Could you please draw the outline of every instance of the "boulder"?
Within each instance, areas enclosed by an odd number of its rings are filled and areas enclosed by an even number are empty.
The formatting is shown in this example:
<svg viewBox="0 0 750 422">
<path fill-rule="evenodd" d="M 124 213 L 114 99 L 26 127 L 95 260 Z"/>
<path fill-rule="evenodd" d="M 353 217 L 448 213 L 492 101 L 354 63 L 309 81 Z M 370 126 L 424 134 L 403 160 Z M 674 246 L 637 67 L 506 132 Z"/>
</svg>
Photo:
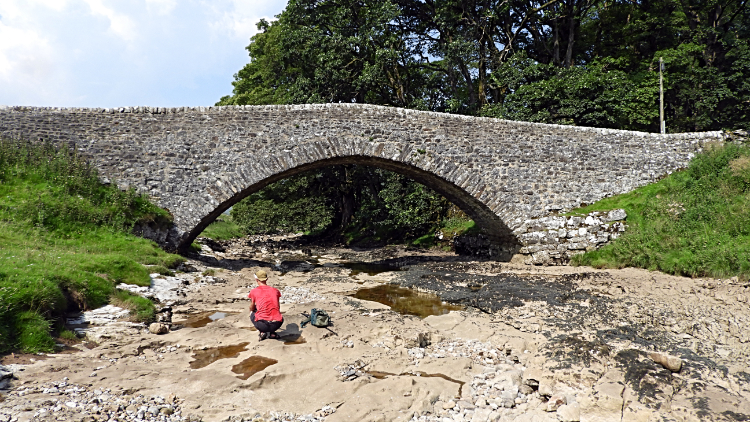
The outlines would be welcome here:
<svg viewBox="0 0 750 422">
<path fill-rule="evenodd" d="M 570 404 L 561 405 L 557 410 L 557 417 L 559 421 L 564 422 L 580 422 L 580 409 L 579 404 L 574 402 Z"/>
<path fill-rule="evenodd" d="M 158 323 L 155 322 L 150 325 L 149 326 L 149 331 L 150 333 L 159 335 L 160 334 L 165 334 L 169 332 L 169 328 L 166 324 Z"/>
<path fill-rule="evenodd" d="M 674 356 L 653 352 L 648 355 L 654 362 L 659 364 L 672 372 L 679 372 L 681 369 L 683 364 L 682 359 Z"/>
</svg>

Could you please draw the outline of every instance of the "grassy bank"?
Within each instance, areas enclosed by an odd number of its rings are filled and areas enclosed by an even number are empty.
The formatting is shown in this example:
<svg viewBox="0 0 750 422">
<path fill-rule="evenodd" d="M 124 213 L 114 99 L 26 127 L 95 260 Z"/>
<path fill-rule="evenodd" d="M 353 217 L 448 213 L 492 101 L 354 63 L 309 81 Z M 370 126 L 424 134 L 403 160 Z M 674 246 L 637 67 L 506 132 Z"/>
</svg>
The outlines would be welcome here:
<svg viewBox="0 0 750 422">
<path fill-rule="evenodd" d="M 153 314 L 153 304 L 117 291 L 114 287 L 119 282 L 143 285 L 150 283 L 149 271 L 143 264 L 171 267 L 183 260 L 178 256 L 165 253 L 154 243 L 129 234 L 134 224 L 141 222 L 168 224 L 171 219 L 168 213 L 132 191 L 124 191 L 100 184 L 95 170 L 73 152 L 66 149 L 57 150 L 50 145 L 36 145 L 26 142 L 0 140 L 0 264 L 0 352 L 17 349 L 26 352 L 51 351 L 54 346 L 53 336 L 61 330 L 61 317 L 65 311 L 92 309 L 114 300 L 133 309 L 137 319 L 146 320 Z"/>
<path fill-rule="evenodd" d="M 441 226 L 436 230 L 434 230 L 412 241 L 410 244 L 415 247 L 426 248 L 440 247 L 450 249 L 450 241 L 456 237 L 465 234 L 474 234 L 479 233 L 479 229 L 476 225 L 474 221 L 461 212 L 460 215 L 442 221 Z M 442 233 L 442 240 L 436 236 L 438 232 Z"/>
<path fill-rule="evenodd" d="M 603 268 L 640 267 L 678 275 L 724 277 L 739 275 L 744 278 L 750 277 L 750 147 L 732 144 L 713 148 L 695 158 L 687 169 L 673 174 L 658 182 L 625 194 L 605 199 L 575 212 L 583 214 L 593 211 L 603 211 L 623 207 L 628 214 L 627 222 L 629 227 L 625 234 L 607 247 L 574 257 L 573 263 Z"/>
</svg>

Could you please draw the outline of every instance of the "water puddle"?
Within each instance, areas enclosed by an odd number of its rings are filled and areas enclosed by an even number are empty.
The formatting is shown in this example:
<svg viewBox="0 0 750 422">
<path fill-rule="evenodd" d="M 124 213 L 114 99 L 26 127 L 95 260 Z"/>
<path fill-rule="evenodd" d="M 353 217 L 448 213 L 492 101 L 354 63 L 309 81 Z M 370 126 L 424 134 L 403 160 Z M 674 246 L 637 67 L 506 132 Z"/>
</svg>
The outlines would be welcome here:
<svg viewBox="0 0 750 422">
<path fill-rule="evenodd" d="M 463 385 L 465 384 L 465 382 L 454 379 L 440 373 L 430 374 L 423 372 L 418 371 L 413 373 L 411 372 L 398 374 L 385 372 L 381 371 L 367 371 L 368 374 L 377 379 L 384 379 L 389 376 L 409 376 L 431 378 L 440 378 L 445 380 L 451 382 L 455 383 L 459 385 L 458 393 L 456 397 L 461 397 Z"/>
<path fill-rule="evenodd" d="M 284 336 L 280 337 L 284 340 L 284 345 L 294 345 L 307 343 L 304 337 L 300 335 L 296 335 L 296 338 L 293 334 L 289 336 Z"/>
<path fill-rule="evenodd" d="M 232 367 L 232 372 L 238 374 L 242 374 L 236 378 L 246 380 L 253 375 L 278 362 L 277 360 L 260 356 L 253 356 L 237 364 Z"/>
<path fill-rule="evenodd" d="M 186 327 L 191 328 L 199 328 L 204 327 L 210 323 L 224 318 L 228 316 L 235 315 L 236 313 L 223 312 L 215 311 L 209 311 L 190 317 L 186 321 L 176 322 L 176 324 L 180 324 Z"/>
<path fill-rule="evenodd" d="M 440 298 L 436 295 L 417 291 L 392 284 L 385 284 L 370 288 L 361 289 L 351 296 L 359 299 L 377 302 L 391 307 L 392 310 L 399 313 L 409 315 L 413 315 L 423 318 L 432 315 L 441 315 L 446 314 L 453 310 L 462 310 L 460 306 L 453 305 L 442 302 Z"/>
<path fill-rule="evenodd" d="M 241 352 L 244 351 L 249 342 L 245 342 L 237 345 L 223 346 L 198 351 L 191 357 L 196 360 L 190 362 L 190 367 L 193 369 L 199 369 L 205 367 L 218 360 L 222 359 L 238 357 Z"/>
</svg>

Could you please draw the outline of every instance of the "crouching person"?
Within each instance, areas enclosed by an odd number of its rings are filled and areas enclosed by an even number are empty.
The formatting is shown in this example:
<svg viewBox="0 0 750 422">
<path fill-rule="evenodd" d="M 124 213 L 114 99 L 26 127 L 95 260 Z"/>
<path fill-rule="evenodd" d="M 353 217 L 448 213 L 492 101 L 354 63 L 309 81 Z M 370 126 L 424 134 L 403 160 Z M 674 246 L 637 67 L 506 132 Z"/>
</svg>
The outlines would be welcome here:
<svg viewBox="0 0 750 422">
<path fill-rule="evenodd" d="M 279 335 L 275 332 L 283 325 L 283 317 L 280 311 L 279 299 L 281 295 L 280 291 L 273 287 L 267 285 L 268 276 L 264 270 L 259 270 L 255 275 L 255 279 L 257 287 L 251 290 L 248 296 L 250 303 L 249 309 L 251 313 L 250 318 L 256 328 L 259 332 L 259 341 L 265 340 L 266 338 L 279 339 Z"/>
</svg>

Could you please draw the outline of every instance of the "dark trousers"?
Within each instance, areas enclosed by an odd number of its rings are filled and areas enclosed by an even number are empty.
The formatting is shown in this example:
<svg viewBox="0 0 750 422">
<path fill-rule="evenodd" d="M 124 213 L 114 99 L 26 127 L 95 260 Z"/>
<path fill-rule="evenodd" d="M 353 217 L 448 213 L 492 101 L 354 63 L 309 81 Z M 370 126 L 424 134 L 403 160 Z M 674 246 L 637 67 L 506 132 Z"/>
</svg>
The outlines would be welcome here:
<svg viewBox="0 0 750 422">
<path fill-rule="evenodd" d="M 255 320 L 255 312 L 251 312 L 250 318 L 254 325 L 260 332 L 265 333 L 272 333 L 278 330 L 282 325 L 284 321 L 276 321 L 272 322 L 263 320 Z"/>
</svg>

